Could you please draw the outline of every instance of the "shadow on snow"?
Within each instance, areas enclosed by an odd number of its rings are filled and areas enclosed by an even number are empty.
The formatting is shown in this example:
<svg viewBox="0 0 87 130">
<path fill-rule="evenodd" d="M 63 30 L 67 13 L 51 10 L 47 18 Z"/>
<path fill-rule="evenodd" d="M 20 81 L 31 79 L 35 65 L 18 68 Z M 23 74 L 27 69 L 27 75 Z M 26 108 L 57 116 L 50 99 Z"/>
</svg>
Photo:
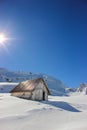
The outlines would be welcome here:
<svg viewBox="0 0 87 130">
<path fill-rule="evenodd" d="M 76 112 L 82 112 L 72 106 L 66 102 L 60 101 L 44 101 L 41 103 L 47 104 L 51 106 L 52 106 L 63 109 L 67 111 Z"/>
</svg>

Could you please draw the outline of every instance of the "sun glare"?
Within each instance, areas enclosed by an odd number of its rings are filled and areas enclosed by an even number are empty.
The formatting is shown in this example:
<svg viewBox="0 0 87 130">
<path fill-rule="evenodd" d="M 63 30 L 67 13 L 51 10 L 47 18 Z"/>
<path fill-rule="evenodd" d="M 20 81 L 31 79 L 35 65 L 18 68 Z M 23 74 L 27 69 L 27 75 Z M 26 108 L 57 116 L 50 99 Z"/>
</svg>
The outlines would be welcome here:
<svg viewBox="0 0 87 130">
<path fill-rule="evenodd" d="M 0 34 L 0 43 L 4 43 L 6 40 L 7 39 L 4 34 Z"/>
<path fill-rule="evenodd" d="M 9 55 L 9 51 L 7 47 L 8 44 L 6 44 L 9 39 L 10 38 L 6 37 L 7 36 L 3 33 L 0 33 L 0 49 L 4 49 Z"/>
</svg>

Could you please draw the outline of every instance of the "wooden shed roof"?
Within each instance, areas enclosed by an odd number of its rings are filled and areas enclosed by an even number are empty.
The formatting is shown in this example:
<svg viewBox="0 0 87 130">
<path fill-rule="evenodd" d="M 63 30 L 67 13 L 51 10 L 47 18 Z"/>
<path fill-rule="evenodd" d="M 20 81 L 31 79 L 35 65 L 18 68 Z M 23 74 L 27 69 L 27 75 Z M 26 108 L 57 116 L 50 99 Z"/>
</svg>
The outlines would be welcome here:
<svg viewBox="0 0 87 130">
<path fill-rule="evenodd" d="M 48 92 L 49 95 L 50 93 L 50 92 L 46 83 L 44 80 L 45 79 L 40 78 L 36 78 L 38 79 L 29 80 L 19 83 L 11 92 L 11 93 L 20 92 L 27 92 L 35 90 L 36 86 L 38 85 L 40 81 L 42 81 L 46 88 Z"/>
</svg>

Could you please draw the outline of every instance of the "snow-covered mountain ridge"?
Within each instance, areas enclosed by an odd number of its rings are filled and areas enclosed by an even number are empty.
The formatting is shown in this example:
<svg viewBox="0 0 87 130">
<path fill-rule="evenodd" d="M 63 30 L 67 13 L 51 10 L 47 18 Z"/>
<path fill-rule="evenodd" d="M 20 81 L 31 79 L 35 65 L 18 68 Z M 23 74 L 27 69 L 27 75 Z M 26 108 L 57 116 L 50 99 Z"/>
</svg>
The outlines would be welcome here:
<svg viewBox="0 0 87 130">
<path fill-rule="evenodd" d="M 79 87 L 75 88 L 66 88 L 66 91 L 67 95 L 87 95 L 87 83 L 80 83 Z"/>
<path fill-rule="evenodd" d="M 81 93 L 87 95 L 87 83 L 81 83 L 79 88 L 77 90 L 78 93 Z"/>
<path fill-rule="evenodd" d="M 16 85 L 20 82 L 27 80 L 29 80 L 37 78 L 43 78 L 47 84 L 50 90 L 52 95 L 60 95 L 58 96 L 66 95 L 66 88 L 67 86 L 60 80 L 53 77 L 49 76 L 45 74 L 38 73 L 26 72 L 18 71 L 20 72 L 10 71 L 9 70 L 2 68 L 0 68 L 0 85 L 1 83 L 0 88 L 0 92 L 8 92 L 12 89 L 11 88 L 15 87 L 15 85 Z M 7 88 L 9 89 L 6 89 L 6 82 L 8 83 Z M 3 82 L 5 83 L 2 83 Z"/>
<path fill-rule="evenodd" d="M 7 92 L 5 93 L 10 92 L 10 90 L 14 88 L 18 83 L 26 80 L 31 80 L 37 78 L 43 78 L 47 84 L 50 90 L 52 95 L 56 95 L 60 96 L 67 95 L 74 95 L 72 94 L 76 95 L 81 94 L 87 95 L 87 84 L 85 83 L 81 83 L 79 87 L 77 88 L 71 88 L 66 86 L 62 81 L 51 76 L 45 75 L 47 74 L 37 73 L 28 72 L 18 71 L 11 71 L 4 68 L 0 68 L 0 92 L 2 93 Z"/>
</svg>

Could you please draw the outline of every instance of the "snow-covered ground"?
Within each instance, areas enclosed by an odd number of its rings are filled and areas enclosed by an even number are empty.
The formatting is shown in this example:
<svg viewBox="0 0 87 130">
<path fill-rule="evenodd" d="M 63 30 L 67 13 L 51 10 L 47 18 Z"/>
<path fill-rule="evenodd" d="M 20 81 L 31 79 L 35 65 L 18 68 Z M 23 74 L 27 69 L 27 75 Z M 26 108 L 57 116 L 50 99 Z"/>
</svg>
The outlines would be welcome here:
<svg viewBox="0 0 87 130">
<path fill-rule="evenodd" d="M 87 95 L 80 95 L 67 97 L 63 96 L 62 97 L 56 96 L 49 96 L 49 100 L 40 102 L 33 101 L 22 99 L 10 96 L 10 94 L 0 93 L 0 130 L 87 130 Z"/>
</svg>

